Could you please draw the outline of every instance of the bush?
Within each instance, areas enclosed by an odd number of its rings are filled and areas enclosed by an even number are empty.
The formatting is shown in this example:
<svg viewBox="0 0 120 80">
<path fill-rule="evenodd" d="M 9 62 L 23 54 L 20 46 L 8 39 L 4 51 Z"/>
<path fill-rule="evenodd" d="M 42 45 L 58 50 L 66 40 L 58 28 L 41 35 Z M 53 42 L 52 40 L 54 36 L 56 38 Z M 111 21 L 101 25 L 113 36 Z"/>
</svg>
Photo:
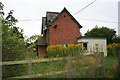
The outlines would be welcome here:
<svg viewBox="0 0 120 80">
<path fill-rule="evenodd" d="M 69 55 L 73 56 L 74 55 L 79 55 L 82 50 L 82 45 L 80 44 L 70 44 L 66 46 L 60 45 L 55 45 L 49 46 L 47 47 L 47 51 L 48 57 L 65 57 Z"/>
<path fill-rule="evenodd" d="M 120 43 L 111 43 L 113 44 L 109 44 L 107 47 L 108 52 L 108 56 L 112 56 L 117 57 L 118 53 L 120 49 Z"/>
<path fill-rule="evenodd" d="M 2 66 L 2 76 L 3 80 L 5 78 L 13 77 L 26 75 L 27 73 L 27 65 L 23 64 L 18 64 L 16 65 L 6 65 Z"/>
</svg>

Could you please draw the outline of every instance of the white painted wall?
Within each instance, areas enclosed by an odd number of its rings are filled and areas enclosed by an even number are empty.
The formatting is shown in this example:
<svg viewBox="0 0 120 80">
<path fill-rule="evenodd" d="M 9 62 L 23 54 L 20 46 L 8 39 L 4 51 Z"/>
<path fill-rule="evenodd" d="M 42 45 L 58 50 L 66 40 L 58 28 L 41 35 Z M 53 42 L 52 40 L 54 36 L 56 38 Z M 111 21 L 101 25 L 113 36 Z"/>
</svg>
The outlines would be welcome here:
<svg viewBox="0 0 120 80">
<path fill-rule="evenodd" d="M 87 53 L 92 53 L 96 52 L 96 44 L 98 44 L 98 52 L 104 52 L 104 56 L 107 56 L 107 46 L 106 39 L 96 38 L 81 38 L 77 40 L 79 41 L 77 42 L 88 42 L 87 47 Z"/>
</svg>

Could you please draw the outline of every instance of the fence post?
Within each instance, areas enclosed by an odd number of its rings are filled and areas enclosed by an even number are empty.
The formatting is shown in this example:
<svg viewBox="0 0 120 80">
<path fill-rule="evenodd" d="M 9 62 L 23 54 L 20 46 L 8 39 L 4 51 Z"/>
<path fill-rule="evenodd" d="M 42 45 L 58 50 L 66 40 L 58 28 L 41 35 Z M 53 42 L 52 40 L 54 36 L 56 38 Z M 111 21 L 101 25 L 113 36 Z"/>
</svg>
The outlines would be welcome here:
<svg viewBox="0 0 120 80">
<path fill-rule="evenodd" d="M 32 60 L 30 58 L 28 61 L 28 74 L 31 79 L 32 73 Z"/>
<path fill-rule="evenodd" d="M 118 56 L 118 78 L 120 78 L 120 51 L 119 49 Z"/>
<path fill-rule="evenodd" d="M 67 78 L 72 78 L 72 67 L 71 69 L 72 65 L 71 62 L 72 64 L 72 60 L 70 56 L 68 56 L 67 59 Z"/>
<path fill-rule="evenodd" d="M 95 60 L 96 68 L 95 66 L 96 69 L 95 74 L 95 78 L 103 78 L 104 76 L 104 65 L 103 67 L 104 59 L 104 53 L 102 52 L 98 54 L 96 54 L 98 55 L 94 57 L 96 57 L 96 62 Z"/>
<path fill-rule="evenodd" d="M 99 77 L 102 78 L 104 77 L 104 52 L 101 52 L 100 55 L 100 60 L 101 58 L 100 62 L 99 73 Z"/>
</svg>

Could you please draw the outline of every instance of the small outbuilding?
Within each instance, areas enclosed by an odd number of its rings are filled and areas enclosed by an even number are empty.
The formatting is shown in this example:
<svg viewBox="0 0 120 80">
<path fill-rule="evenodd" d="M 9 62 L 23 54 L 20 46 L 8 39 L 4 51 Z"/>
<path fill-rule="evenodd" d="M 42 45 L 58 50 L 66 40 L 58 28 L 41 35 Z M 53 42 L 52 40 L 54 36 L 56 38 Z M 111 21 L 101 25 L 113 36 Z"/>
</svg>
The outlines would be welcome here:
<svg viewBox="0 0 120 80">
<path fill-rule="evenodd" d="M 82 44 L 85 49 L 87 50 L 86 53 L 87 54 L 95 53 L 99 53 L 103 52 L 105 57 L 106 55 L 107 57 L 107 45 L 106 38 L 90 37 L 79 37 L 78 39 L 78 43 Z"/>
</svg>

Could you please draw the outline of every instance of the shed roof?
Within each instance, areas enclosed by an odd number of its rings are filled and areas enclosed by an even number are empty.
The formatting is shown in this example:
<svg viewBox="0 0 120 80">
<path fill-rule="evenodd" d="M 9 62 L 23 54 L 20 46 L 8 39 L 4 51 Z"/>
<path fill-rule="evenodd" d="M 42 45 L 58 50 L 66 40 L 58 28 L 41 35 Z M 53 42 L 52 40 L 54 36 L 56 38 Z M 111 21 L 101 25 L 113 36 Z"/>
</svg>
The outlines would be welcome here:
<svg viewBox="0 0 120 80">
<path fill-rule="evenodd" d="M 76 39 L 105 39 L 107 38 L 101 37 L 91 37 L 81 36 Z"/>
</svg>

